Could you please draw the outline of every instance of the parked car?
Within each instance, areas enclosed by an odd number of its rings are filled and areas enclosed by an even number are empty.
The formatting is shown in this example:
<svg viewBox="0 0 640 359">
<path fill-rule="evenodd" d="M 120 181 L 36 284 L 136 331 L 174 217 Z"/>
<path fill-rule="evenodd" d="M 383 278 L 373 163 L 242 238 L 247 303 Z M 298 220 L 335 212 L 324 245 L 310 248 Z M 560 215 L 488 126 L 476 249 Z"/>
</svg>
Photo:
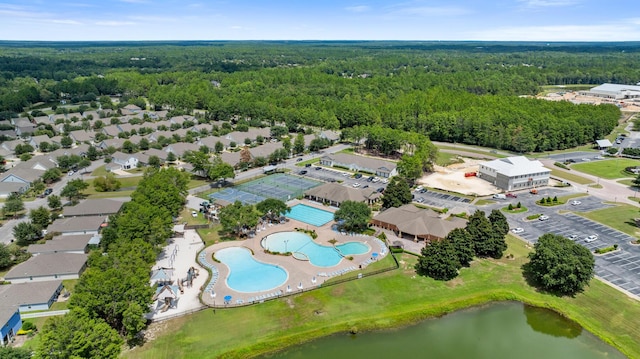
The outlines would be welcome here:
<svg viewBox="0 0 640 359">
<path fill-rule="evenodd" d="M 416 200 L 416 202 L 421 203 L 425 202 L 424 201 L 424 198 L 420 197 Z"/>
<path fill-rule="evenodd" d="M 192 217 L 197 217 L 198 216 L 198 212 L 194 211 L 191 212 Z"/>
<path fill-rule="evenodd" d="M 295 161 L 298 162 L 300 162 L 304 159 L 300 158 L 299 158 Z"/>
<path fill-rule="evenodd" d="M 579 237 L 578 235 L 574 234 L 570 235 L 567 238 L 571 240 L 575 240 L 574 241 L 578 239 Z"/>
<path fill-rule="evenodd" d="M 312 164 L 308 163 L 306 164 L 305 165 L 306 169 L 307 168 L 311 167 L 311 165 Z"/>
<path fill-rule="evenodd" d="M 495 199 L 505 199 L 508 197 L 504 194 L 494 194 L 493 197 Z"/>
<path fill-rule="evenodd" d="M 360 187 L 360 183 L 355 183 L 352 185 L 355 189 L 356 188 Z"/>
<path fill-rule="evenodd" d="M 303 170 L 298 173 L 301 175 L 306 175 L 307 173 L 307 171 L 305 170 Z"/>
<path fill-rule="evenodd" d="M 571 202 L 571 205 L 576 206 L 581 204 L 581 202 L 576 200 L 575 200 Z"/>
<path fill-rule="evenodd" d="M 515 234 L 519 234 L 524 232 L 524 229 L 519 227 L 518 228 L 514 228 L 510 231 Z"/>
<path fill-rule="evenodd" d="M 362 189 L 369 188 L 369 185 L 366 185 L 361 188 L 364 188 Z"/>
<path fill-rule="evenodd" d="M 422 190 L 424 188 L 421 184 L 420 186 L 416 187 L 415 191 L 419 191 L 418 192 Z"/>
<path fill-rule="evenodd" d="M 513 198 L 517 198 L 517 195 L 513 193 L 506 193 L 506 197 Z"/>
<path fill-rule="evenodd" d="M 354 177 L 357 179 L 359 179 L 363 177 L 363 175 L 359 173 L 356 173 Z"/>
<path fill-rule="evenodd" d="M 381 187 L 377 189 L 378 194 L 379 193 L 382 193 L 384 191 L 384 187 Z"/>
<path fill-rule="evenodd" d="M 428 190 L 425 188 L 422 189 L 418 192 L 422 194 L 423 194 L 427 192 Z"/>
<path fill-rule="evenodd" d="M 542 216 L 538 217 L 538 220 L 541 221 L 545 221 L 549 219 L 549 216 L 545 215 L 540 215 Z"/>
<path fill-rule="evenodd" d="M 315 167 L 315 170 L 322 170 L 322 167 Z"/>
<path fill-rule="evenodd" d="M 589 235 L 589 236 L 585 238 L 585 242 L 590 243 L 595 241 L 599 238 L 598 237 L 597 235 Z"/>
</svg>

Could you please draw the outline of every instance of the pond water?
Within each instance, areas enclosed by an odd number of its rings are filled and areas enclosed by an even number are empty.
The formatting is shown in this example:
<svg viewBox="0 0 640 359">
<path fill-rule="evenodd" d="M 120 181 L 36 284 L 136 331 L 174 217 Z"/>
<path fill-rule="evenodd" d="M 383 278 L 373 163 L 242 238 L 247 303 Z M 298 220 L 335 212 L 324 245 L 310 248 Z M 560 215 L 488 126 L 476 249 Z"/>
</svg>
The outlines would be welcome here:
<svg viewBox="0 0 640 359">
<path fill-rule="evenodd" d="M 541 358 L 618 359 L 626 358 L 620 352 L 601 341 L 578 325 L 548 310 L 531 307 L 515 302 L 507 302 L 456 312 L 437 319 L 427 320 L 416 325 L 395 330 L 366 333 L 354 335 L 341 334 L 322 338 L 263 358 L 351 358 L 413 358 L 456 359 L 461 358 L 486 359 L 537 359 Z"/>
</svg>

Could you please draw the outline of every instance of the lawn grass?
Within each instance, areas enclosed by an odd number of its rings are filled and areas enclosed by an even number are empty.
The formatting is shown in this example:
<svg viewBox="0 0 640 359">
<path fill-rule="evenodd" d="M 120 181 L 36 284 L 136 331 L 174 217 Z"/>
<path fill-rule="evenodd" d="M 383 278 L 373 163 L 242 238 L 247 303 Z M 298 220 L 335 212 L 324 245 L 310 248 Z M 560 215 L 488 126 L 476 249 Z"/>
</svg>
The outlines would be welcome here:
<svg viewBox="0 0 640 359">
<path fill-rule="evenodd" d="M 572 173 L 551 168 L 551 177 L 556 177 L 569 181 L 575 182 L 581 184 L 589 184 L 594 182 L 590 179 L 586 178 Z"/>
<path fill-rule="evenodd" d="M 630 187 L 634 185 L 633 180 L 631 179 L 622 179 L 624 180 L 620 180 L 616 181 L 616 182 Z"/>
<path fill-rule="evenodd" d="M 223 239 L 220 237 L 219 230 L 221 229 L 221 225 L 216 225 L 211 228 L 201 229 L 196 230 L 198 234 L 199 234 L 205 245 L 207 247 L 216 243 L 218 243 Z"/>
<path fill-rule="evenodd" d="M 97 177 L 100 176 L 106 176 L 107 174 L 106 165 L 104 165 L 97 167 L 91 174 L 91 176 Z"/>
<path fill-rule="evenodd" d="M 492 158 L 504 158 L 509 156 L 498 153 L 493 153 L 491 149 L 484 150 L 471 148 L 471 147 L 456 147 L 452 145 L 438 145 L 438 149 L 453 151 L 467 152 L 477 154 L 479 155 L 478 158 L 485 158 L 483 159 Z M 454 156 L 458 156 L 456 153 Z M 465 155 L 461 157 L 466 157 Z"/>
<path fill-rule="evenodd" d="M 307 160 L 298 162 L 297 161 L 295 165 L 298 167 L 305 167 L 306 164 L 312 164 L 312 165 L 320 161 L 319 160 L 318 158 L 314 158 Z"/>
<path fill-rule="evenodd" d="M 437 156 L 436 163 L 437 165 L 445 167 L 452 164 L 456 163 L 460 163 L 463 161 L 459 159 L 458 160 L 459 155 L 453 153 L 449 153 L 441 151 L 438 151 Z"/>
<path fill-rule="evenodd" d="M 185 222 L 190 225 L 195 225 L 208 224 L 208 219 L 204 218 L 203 213 L 196 211 L 197 215 L 197 217 L 193 217 L 191 213 L 192 213 L 193 210 L 189 208 L 184 207 L 180 213 L 179 216 L 180 216 L 178 220 L 181 224 Z"/>
<path fill-rule="evenodd" d="M 558 201 L 566 202 L 573 199 L 586 196 L 588 195 L 585 193 L 573 193 L 563 196 L 558 196 Z"/>
<path fill-rule="evenodd" d="M 479 199 L 473 204 L 478 206 L 494 204 L 495 202 L 495 201 L 484 199 Z"/>
<path fill-rule="evenodd" d="M 191 176 L 191 178 L 187 184 L 187 188 L 190 189 L 196 188 L 202 186 L 207 185 L 211 182 L 199 177 L 193 176 Z"/>
<path fill-rule="evenodd" d="M 640 217 L 640 214 L 637 207 L 625 204 L 621 204 L 613 207 L 582 213 L 575 213 L 587 218 L 607 225 L 630 235 L 638 237 L 640 236 L 640 232 L 639 228 L 635 226 L 633 219 Z"/>
<path fill-rule="evenodd" d="M 514 214 L 523 213 L 527 211 L 529 210 L 524 206 L 519 207 L 521 208 L 516 208 L 514 205 L 512 210 L 510 210 L 508 206 L 502 208 L 502 211 L 508 214 Z"/>
<path fill-rule="evenodd" d="M 598 280 L 592 280 L 590 286 L 574 297 L 559 297 L 539 292 L 526 284 L 520 268 L 527 260 L 529 249 L 526 244 L 509 235 L 506 255 L 513 254 L 513 259 L 486 259 L 473 261 L 470 268 L 462 269 L 459 277 L 449 282 L 436 281 L 416 275 L 413 267 L 417 260 L 415 256 L 404 254 L 400 256 L 400 269 L 256 305 L 231 309 L 206 310 L 190 315 L 154 324 L 158 337 L 144 346 L 122 353 L 124 358 L 247 358 L 331 334 L 353 330 L 363 331 L 402 326 L 464 308 L 494 301 L 516 300 L 537 306 L 552 309 L 577 322 L 585 328 L 619 349 L 629 357 L 640 358 L 640 327 L 635 324 L 640 312 L 640 303 Z"/>
<path fill-rule="evenodd" d="M 610 179 L 615 179 L 629 177 L 633 177 L 633 175 L 624 171 L 626 167 L 636 166 L 640 166 L 640 160 L 624 158 L 617 158 L 615 159 L 609 159 L 582 163 L 578 163 L 571 165 L 572 169 L 596 176 L 601 178 Z"/>
</svg>

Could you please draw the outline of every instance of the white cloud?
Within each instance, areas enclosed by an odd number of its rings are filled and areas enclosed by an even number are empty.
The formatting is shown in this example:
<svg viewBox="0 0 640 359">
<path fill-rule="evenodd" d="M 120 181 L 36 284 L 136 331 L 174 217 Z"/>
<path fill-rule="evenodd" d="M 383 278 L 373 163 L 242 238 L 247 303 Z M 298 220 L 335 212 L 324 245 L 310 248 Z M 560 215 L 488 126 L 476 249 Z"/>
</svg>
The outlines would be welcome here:
<svg viewBox="0 0 640 359">
<path fill-rule="evenodd" d="M 578 3 L 578 0 L 517 0 L 520 2 L 527 8 L 535 8 L 554 7 L 558 7 L 574 5 Z"/>
<path fill-rule="evenodd" d="M 396 9 L 391 12 L 392 15 L 401 15 L 424 16 L 432 17 L 437 16 L 457 16 L 467 14 L 471 11 L 468 9 L 461 7 L 448 6 L 442 7 L 420 6 L 414 6 L 412 7 L 404 7 Z"/>
<path fill-rule="evenodd" d="M 82 23 L 75 20 L 69 20 L 71 19 L 64 20 L 58 19 L 50 20 L 50 22 L 57 24 L 61 24 L 76 25 L 81 25 Z"/>
<path fill-rule="evenodd" d="M 98 21 L 94 23 L 99 26 L 115 26 L 113 27 L 124 26 L 133 25 L 137 23 L 129 21 Z"/>
<path fill-rule="evenodd" d="M 360 13 L 368 11 L 372 9 L 368 6 L 364 5 L 359 5 L 361 6 L 356 6 L 346 7 L 345 10 L 356 13 Z"/>
<path fill-rule="evenodd" d="M 623 21 L 618 24 L 588 25 L 562 25 L 540 26 L 504 27 L 477 31 L 466 34 L 469 40 L 508 41 L 636 41 L 640 36 L 640 27 L 634 25 L 628 22 Z"/>
</svg>

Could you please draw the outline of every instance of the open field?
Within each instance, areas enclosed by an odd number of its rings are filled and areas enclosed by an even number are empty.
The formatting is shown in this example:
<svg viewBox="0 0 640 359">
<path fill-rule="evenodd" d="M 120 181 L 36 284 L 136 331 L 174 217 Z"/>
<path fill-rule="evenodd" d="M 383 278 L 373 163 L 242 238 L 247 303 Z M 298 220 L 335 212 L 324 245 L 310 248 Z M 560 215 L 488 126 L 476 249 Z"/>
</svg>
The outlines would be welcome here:
<svg viewBox="0 0 640 359">
<path fill-rule="evenodd" d="M 605 224 L 613 228 L 633 236 L 637 236 L 640 235 L 640 231 L 633 221 L 634 218 L 640 217 L 640 213 L 638 212 L 638 208 L 630 205 L 623 204 L 612 207 L 583 213 L 575 213 L 577 214 L 598 222 Z"/>
<path fill-rule="evenodd" d="M 513 254 L 515 259 L 487 260 L 475 260 L 469 269 L 462 269 L 459 277 L 449 282 L 441 282 L 415 275 L 413 267 L 417 257 L 405 254 L 400 257 L 401 269 L 379 275 L 324 288 L 254 306 L 217 311 L 209 310 L 152 325 L 149 331 L 158 337 L 141 348 L 124 353 L 125 358 L 229 358 L 250 357 L 330 334 L 352 330 L 364 331 L 401 326 L 463 308 L 492 301 L 517 300 L 541 307 L 551 308 L 576 321 L 584 327 L 618 348 L 629 357 L 640 357 L 640 328 L 634 324 L 640 313 L 640 304 L 600 281 L 593 280 L 585 292 L 573 297 L 558 297 L 541 293 L 525 284 L 520 268 L 527 260 L 526 256 L 530 249 L 522 242 L 509 236 L 507 254 Z"/>
<path fill-rule="evenodd" d="M 588 184 L 593 183 L 593 181 L 587 178 L 565 171 L 563 171 L 551 168 L 551 177 L 555 177 L 574 182 L 581 184 Z"/>
<path fill-rule="evenodd" d="M 640 166 L 640 161 L 638 160 L 622 158 L 603 160 L 581 163 L 571 165 L 572 169 L 596 176 L 601 178 L 610 179 L 614 179 L 628 177 L 633 177 L 633 175 L 624 171 L 626 167 L 636 166 Z"/>
</svg>

